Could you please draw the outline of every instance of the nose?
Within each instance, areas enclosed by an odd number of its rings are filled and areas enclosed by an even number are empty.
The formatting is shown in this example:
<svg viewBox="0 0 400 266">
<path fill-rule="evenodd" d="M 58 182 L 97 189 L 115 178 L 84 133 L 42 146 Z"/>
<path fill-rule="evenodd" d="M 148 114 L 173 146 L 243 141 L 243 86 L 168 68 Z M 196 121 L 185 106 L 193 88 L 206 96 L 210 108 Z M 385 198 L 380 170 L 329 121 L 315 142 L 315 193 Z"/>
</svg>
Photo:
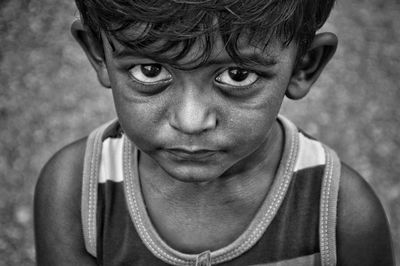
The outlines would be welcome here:
<svg viewBox="0 0 400 266">
<path fill-rule="evenodd" d="M 216 114 L 213 110 L 211 100 L 209 96 L 201 94 L 203 93 L 195 89 L 186 89 L 177 100 L 175 104 L 172 108 L 172 113 L 170 117 L 170 125 L 174 128 L 186 134 L 197 134 L 214 129 L 217 125 L 217 119 Z"/>
</svg>

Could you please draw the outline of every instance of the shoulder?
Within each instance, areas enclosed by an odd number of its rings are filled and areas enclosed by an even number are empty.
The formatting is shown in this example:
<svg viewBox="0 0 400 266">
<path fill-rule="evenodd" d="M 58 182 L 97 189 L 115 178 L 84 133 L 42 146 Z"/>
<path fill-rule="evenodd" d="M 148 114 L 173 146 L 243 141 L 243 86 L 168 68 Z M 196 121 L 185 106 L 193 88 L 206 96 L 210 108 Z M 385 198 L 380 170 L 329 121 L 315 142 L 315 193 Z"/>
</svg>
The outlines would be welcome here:
<svg viewBox="0 0 400 266">
<path fill-rule="evenodd" d="M 38 265 L 83 265 L 91 265 L 94 259 L 85 252 L 82 230 L 80 209 L 82 180 L 83 162 L 86 144 L 86 137 L 68 145 L 56 153 L 47 163 L 41 171 L 35 190 L 34 208 L 35 230 L 35 236 Z"/>
<path fill-rule="evenodd" d="M 383 208 L 378 198 L 369 185 L 357 172 L 346 165 L 342 163 L 340 186 L 339 184 L 338 207 L 337 236 L 338 265 L 393 265 L 393 257 L 391 245 L 391 237 L 387 219 Z"/>
<path fill-rule="evenodd" d="M 71 143 L 60 150 L 46 163 L 41 172 L 36 186 L 35 193 L 38 196 L 50 196 L 52 197 L 47 199 L 53 201 L 70 193 L 76 194 L 80 190 L 75 189 L 81 186 L 81 180 L 83 168 L 83 161 L 86 144 L 86 138 L 84 138 Z"/>
</svg>

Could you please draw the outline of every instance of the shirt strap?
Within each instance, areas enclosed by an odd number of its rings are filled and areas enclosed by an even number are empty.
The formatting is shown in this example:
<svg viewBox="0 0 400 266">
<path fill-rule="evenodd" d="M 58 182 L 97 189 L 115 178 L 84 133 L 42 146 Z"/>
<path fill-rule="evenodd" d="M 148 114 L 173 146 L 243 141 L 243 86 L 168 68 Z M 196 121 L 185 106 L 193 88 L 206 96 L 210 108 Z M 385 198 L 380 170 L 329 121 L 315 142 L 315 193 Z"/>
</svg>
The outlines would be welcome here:
<svg viewBox="0 0 400 266">
<path fill-rule="evenodd" d="M 323 178 L 320 205 L 320 219 L 319 223 L 320 239 L 320 244 L 321 262 L 323 266 L 327 266 L 336 265 L 337 261 L 336 244 L 336 231 L 337 209 L 337 204 L 341 167 L 340 160 L 335 152 L 328 147 L 324 146 L 326 159 L 326 165 Z"/>
<path fill-rule="evenodd" d="M 114 120 L 107 122 L 90 133 L 87 139 L 84 160 L 82 183 L 81 212 L 82 226 L 85 245 L 86 249 L 92 256 L 96 257 L 96 241 L 97 231 L 96 222 L 97 218 L 96 214 L 97 208 L 97 190 L 102 148 L 102 139 L 104 134 L 111 125 L 115 124 L 116 120 Z"/>
</svg>

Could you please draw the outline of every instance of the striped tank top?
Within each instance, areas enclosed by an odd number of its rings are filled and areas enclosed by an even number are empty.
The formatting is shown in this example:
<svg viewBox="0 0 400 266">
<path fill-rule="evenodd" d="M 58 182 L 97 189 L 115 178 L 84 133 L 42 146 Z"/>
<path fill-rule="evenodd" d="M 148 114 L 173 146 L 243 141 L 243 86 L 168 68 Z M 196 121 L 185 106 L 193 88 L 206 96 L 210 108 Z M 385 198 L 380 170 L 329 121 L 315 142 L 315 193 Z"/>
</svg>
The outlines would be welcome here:
<svg viewBox="0 0 400 266">
<path fill-rule="evenodd" d="M 99 265 L 216 265 L 267 265 L 271 266 L 308 265 L 336 265 L 336 213 L 340 171 L 340 162 L 334 151 L 298 130 L 294 124 L 283 116 L 279 116 L 278 120 L 284 130 L 284 148 L 276 176 L 264 201 L 246 230 L 234 241 L 221 249 L 194 254 L 183 253 L 170 247 L 159 235 L 152 224 L 147 212 L 141 192 L 138 170 L 138 157 L 140 152 L 122 131 L 116 120 L 103 125 L 92 132 L 88 137 L 85 154 L 82 189 L 82 223 L 86 250 L 97 259 Z"/>
</svg>

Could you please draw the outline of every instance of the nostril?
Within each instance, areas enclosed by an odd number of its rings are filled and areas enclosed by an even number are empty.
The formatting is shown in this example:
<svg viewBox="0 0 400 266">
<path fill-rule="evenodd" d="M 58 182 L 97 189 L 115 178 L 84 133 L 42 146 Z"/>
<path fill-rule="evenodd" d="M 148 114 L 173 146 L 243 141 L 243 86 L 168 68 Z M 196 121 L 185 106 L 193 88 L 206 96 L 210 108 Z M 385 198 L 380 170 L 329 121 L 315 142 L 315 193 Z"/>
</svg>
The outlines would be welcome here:
<svg viewBox="0 0 400 266">
<path fill-rule="evenodd" d="M 205 110 L 200 110 L 197 108 L 191 108 L 184 110 L 178 110 L 172 113 L 169 119 L 169 123 L 173 128 L 186 134 L 197 134 L 214 129 L 217 125 L 217 119 L 215 113 Z"/>
<path fill-rule="evenodd" d="M 198 134 L 212 129 L 216 127 L 217 123 L 216 115 L 214 111 L 215 107 L 212 96 L 209 92 L 194 86 L 186 86 L 182 93 L 183 94 L 176 95 L 177 97 L 175 100 L 174 105 L 170 106 L 169 112 L 171 112 L 170 119 L 170 123 L 172 127 L 186 134 Z"/>
</svg>

